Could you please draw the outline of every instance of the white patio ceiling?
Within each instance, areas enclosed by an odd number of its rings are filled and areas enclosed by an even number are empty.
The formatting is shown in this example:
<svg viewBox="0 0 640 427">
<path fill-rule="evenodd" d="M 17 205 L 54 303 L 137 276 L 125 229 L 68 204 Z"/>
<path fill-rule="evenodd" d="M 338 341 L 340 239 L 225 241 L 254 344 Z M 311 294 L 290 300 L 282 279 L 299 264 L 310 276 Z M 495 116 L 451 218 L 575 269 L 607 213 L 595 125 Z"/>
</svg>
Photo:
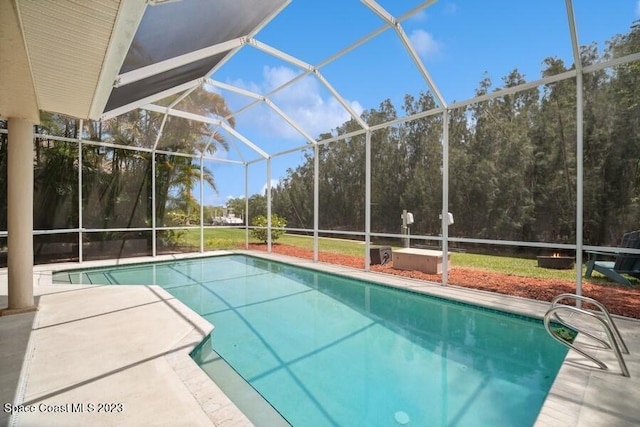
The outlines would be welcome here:
<svg viewBox="0 0 640 427">
<path fill-rule="evenodd" d="M 37 122 L 39 118 L 39 110 L 50 111 L 81 118 L 97 117 L 102 111 L 111 90 L 112 83 L 126 54 L 145 7 L 145 1 L 89 0 L 80 2 L 68 1 L 0 0 L 0 14 L 2 18 L 0 51 L 1 69 L 10 71 L 0 79 L 0 116 L 5 117 L 21 117 Z M 8 46 L 4 40 L 12 40 Z"/>
</svg>

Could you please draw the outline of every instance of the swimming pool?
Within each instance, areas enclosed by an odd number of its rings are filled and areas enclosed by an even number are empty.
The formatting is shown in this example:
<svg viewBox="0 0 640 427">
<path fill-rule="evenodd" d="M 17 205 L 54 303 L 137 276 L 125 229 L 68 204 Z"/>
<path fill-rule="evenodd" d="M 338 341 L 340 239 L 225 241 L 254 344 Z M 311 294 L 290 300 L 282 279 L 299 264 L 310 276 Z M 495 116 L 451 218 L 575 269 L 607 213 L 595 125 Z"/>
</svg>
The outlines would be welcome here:
<svg viewBox="0 0 640 427">
<path fill-rule="evenodd" d="M 432 297 L 248 256 L 226 256 L 55 273 L 54 283 L 135 284 L 157 284 L 214 324 L 214 333 L 194 354 L 194 360 L 203 362 L 211 351 L 215 351 L 294 426 L 458 425 L 529 426 L 533 424 L 567 352 L 566 348 L 547 336 L 541 321 Z"/>
</svg>

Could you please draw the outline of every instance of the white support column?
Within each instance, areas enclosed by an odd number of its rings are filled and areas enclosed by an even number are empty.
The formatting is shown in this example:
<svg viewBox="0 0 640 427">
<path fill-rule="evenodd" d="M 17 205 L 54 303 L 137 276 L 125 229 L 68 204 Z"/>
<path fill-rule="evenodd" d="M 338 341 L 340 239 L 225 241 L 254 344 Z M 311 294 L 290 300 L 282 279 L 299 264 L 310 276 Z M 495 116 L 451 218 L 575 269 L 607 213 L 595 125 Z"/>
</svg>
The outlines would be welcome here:
<svg viewBox="0 0 640 427">
<path fill-rule="evenodd" d="M 582 296 L 582 290 L 583 238 L 583 213 L 584 203 L 583 199 L 584 183 L 584 153 L 583 132 L 584 128 L 583 107 L 583 73 L 581 72 L 577 75 L 576 84 L 577 127 L 576 156 L 577 163 L 576 168 L 577 179 L 576 184 L 576 261 L 576 295 Z M 581 307 L 581 301 L 576 299 L 576 306 Z"/>
<path fill-rule="evenodd" d="M 581 60 L 578 37 L 573 8 L 573 2 L 570 0 L 565 0 L 568 21 L 572 45 L 575 68 L 577 73 L 576 78 L 576 173 L 576 222 L 575 226 L 576 236 L 576 295 L 582 296 L 583 230 L 583 206 L 584 176 L 584 144 L 583 139 L 584 125 L 583 102 L 583 74 L 584 72 Z M 576 307 L 582 307 L 582 301 L 578 299 L 576 302 Z"/>
<path fill-rule="evenodd" d="M 314 199 L 313 212 L 313 262 L 319 262 L 319 191 L 319 154 L 320 147 L 316 144 L 314 147 L 314 173 L 313 177 L 314 181 L 313 186 L 313 201 Z"/>
<path fill-rule="evenodd" d="M 2 311 L 2 315 L 33 311 L 38 307 L 34 304 L 33 285 L 33 189 L 34 182 L 33 163 L 34 140 L 33 123 L 27 120 L 18 118 L 8 118 L 8 149 L 7 180 L 8 186 L 7 209 L 8 218 L 7 222 L 8 240 L 8 308 Z"/>
<path fill-rule="evenodd" d="M 267 160 L 267 183 L 266 187 L 267 195 L 267 253 L 272 253 L 272 244 L 271 231 L 272 227 L 271 214 L 272 210 L 271 201 L 272 203 L 271 196 L 271 159 L 270 156 Z"/>
<path fill-rule="evenodd" d="M 366 133 L 365 148 L 365 255 L 365 265 L 364 267 L 365 271 L 370 271 L 370 265 L 371 225 L 371 132 L 369 129 Z"/>
<path fill-rule="evenodd" d="M 244 184 L 245 206 L 245 213 L 244 217 L 245 227 L 245 249 L 249 250 L 249 194 L 248 196 L 249 190 L 249 186 L 248 182 L 249 180 L 249 165 L 245 162 Z"/>
<path fill-rule="evenodd" d="M 83 151 L 82 136 L 84 121 L 80 120 L 80 133 L 78 136 L 78 203 L 78 227 L 79 231 L 78 236 L 78 262 L 82 263 L 84 259 L 83 250 L 83 241 L 84 237 L 83 230 Z"/>
<path fill-rule="evenodd" d="M 442 285 L 445 286 L 448 284 L 448 269 L 449 260 L 447 255 L 448 253 L 448 229 L 449 225 L 448 216 L 449 207 L 448 203 L 449 197 L 449 109 L 444 109 L 443 116 L 442 167 L 442 201 L 443 205 L 442 212 L 442 220 L 441 224 L 442 230 L 442 257 L 443 261 L 442 266 Z"/>
<path fill-rule="evenodd" d="M 152 168 L 152 208 L 151 206 L 152 214 L 151 222 L 152 230 L 152 256 L 155 257 L 157 256 L 157 235 L 156 210 L 156 153 L 155 146 L 151 154 Z"/>
<path fill-rule="evenodd" d="M 204 169 L 203 154 L 200 157 L 200 216 L 200 253 L 204 253 L 204 189 L 203 191 L 204 185 Z"/>
</svg>

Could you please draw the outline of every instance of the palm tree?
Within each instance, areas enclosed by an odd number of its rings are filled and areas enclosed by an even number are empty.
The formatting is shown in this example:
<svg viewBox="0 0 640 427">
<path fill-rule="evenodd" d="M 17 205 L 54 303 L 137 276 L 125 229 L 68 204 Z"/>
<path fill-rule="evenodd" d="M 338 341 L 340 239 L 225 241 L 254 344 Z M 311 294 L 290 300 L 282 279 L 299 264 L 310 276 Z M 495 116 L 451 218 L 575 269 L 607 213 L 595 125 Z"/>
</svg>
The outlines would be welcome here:
<svg viewBox="0 0 640 427">
<path fill-rule="evenodd" d="M 202 169 L 189 157 L 158 154 L 156 158 L 156 211 L 158 220 L 162 221 L 169 195 L 172 189 L 177 191 L 178 198 L 186 209 L 187 216 L 197 204 L 192 192 L 194 185 L 202 179 L 217 193 L 217 188 L 213 174 L 207 167 Z M 213 155 L 220 149 L 228 152 L 229 146 L 223 135 L 217 131 L 213 125 L 174 117 L 169 117 L 163 131 L 162 137 L 158 144 L 165 150 L 196 155 Z M 229 117 L 231 112 L 222 96 L 199 87 L 176 105 L 177 109 L 207 117 L 214 117 L 223 119 L 231 126 L 235 126 L 235 121 L 233 117 Z"/>
<path fill-rule="evenodd" d="M 173 178 L 173 182 L 178 191 L 180 203 L 186 213 L 186 225 L 190 225 L 190 219 L 192 211 L 198 209 L 198 203 L 193 195 L 192 190 L 195 184 L 200 182 L 201 175 L 202 173 L 202 179 L 216 191 L 215 181 L 212 172 L 207 168 L 203 166 L 202 171 L 200 166 L 193 162 L 185 163 L 177 169 Z"/>
</svg>

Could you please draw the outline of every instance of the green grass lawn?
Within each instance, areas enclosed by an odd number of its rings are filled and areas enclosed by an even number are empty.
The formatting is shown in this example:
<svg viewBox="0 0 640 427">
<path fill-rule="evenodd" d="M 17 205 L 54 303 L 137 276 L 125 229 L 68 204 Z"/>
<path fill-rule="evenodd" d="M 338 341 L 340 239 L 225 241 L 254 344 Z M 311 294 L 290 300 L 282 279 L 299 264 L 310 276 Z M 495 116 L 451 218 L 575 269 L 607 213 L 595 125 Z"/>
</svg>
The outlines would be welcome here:
<svg viewBox="0 0 640 427">
<path fill-rule="evenodd" d="M 220 228 L 221 229 L 204 229 L 204 235 L 205 247 L 210 250 L 221 249 L 232 249 L 244 244 L 245 240 L 244 230 Z M 319 250 L 324 251 L 337 253 L 348 255 L 362 256 L 364 252 L 364 247 L 363 243 L 341 239 L 325 238 L 320 238 L 319 243 Z M 307 236 L 284 234 L 274 244 L 288 245 L 313 250 L 313 237 Z M 199 247 L 200 243 L 200 234 L 199 230 L 186 230 L 180 238 L 180 243 L 188 246 Z M 249 243 L 261 243 L 250 235 Z"/>
<path fill-rule="evenodd" d="M 239 245 L 243 245 L 245 241 L 244 230 L 234 229 L 224 229 L 204 229 L 204 235 L 205 249 L 210 250 L 236 249 Z M 179 243 L 182 245 L 200 248 L 200 230 L 193 229 L 182 232 L 179 238 Z"/>
<path fill-rule="evenodd" d="M 451 259 L 452 265 L 506 274 L 528 277 L 533 277 L 547 279 L 555 278 L 558 279 L 575 280 L 575 268 L 564 270 L 560 270 L 541 268 L 537 266 L 537 259 L 530 259 L 500 256 L 496 256 L 465 253 L 451 253 Z"/>
<path fill-rule="evenodd" d="M 546 279 L 554 279 L 575 280 L 575 268 L 567 270 L 558 270 L 541 268 L 537 266 L 537 260 L 503 256 L 497 256 L 451 252 L 451 264 L 457 267 L 470 268 L 505 274 Z M 233 249 L 243 246 L 245 241 L 244 229 L 205 229 L 204 234 L 205 246 L 207 250 Z M 319 251 L 329 252 L 347 255 L 364 256 L 364 244 L 361 242 L 342 239 L 328 238 L 319 238 Z M 289 245 L 313 250 L 313 237 L 285 234 L 278 239 L 275 244 Z M 199 248 L 200 230 L 188 230 L 181 237 L 181 243 Z M 608 280 L 595 277 L 589 281 L 600 282 L 608 282 Z M 250 236 L 250 243 L 261 243 Z"/>
</svg>

